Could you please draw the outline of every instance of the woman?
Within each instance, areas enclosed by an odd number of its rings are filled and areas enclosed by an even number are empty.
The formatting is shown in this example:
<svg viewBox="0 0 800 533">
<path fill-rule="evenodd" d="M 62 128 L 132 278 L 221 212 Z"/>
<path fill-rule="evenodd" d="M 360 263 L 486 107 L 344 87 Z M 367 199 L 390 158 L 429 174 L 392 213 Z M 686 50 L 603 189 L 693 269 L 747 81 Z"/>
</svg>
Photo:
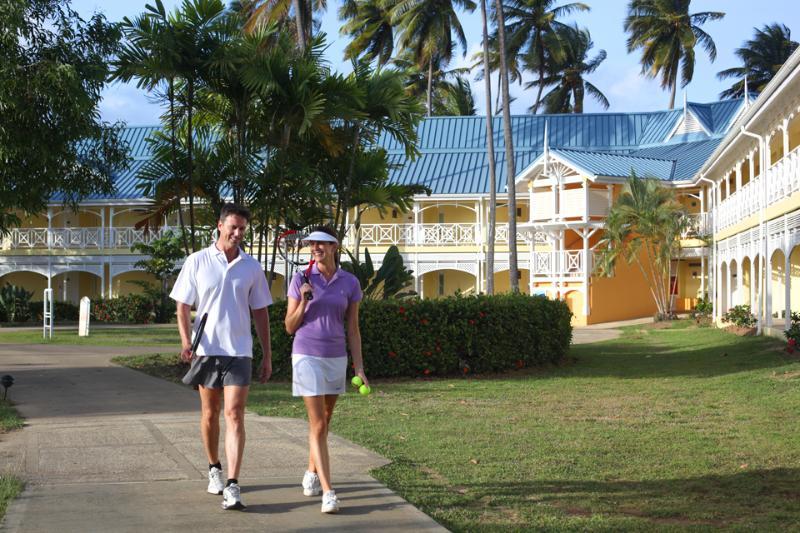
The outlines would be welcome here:
<svg viewBox="0 0 800 533">
<path fill-rule="evenodd" d="M 309 423 L 309 464 L 302 483 L 304 496 L 317 496 L 322 492 L 322 513 L 337 513 L 340 505 L 331 484 L 327 435 L 337 398 L 346 388 L 347 350 L 349 346 L 356 374 L 368 385 L 363 366 L 358 310 L 362 295 L 359 283 L 355 276 L 338 268 L 336 262 L 338 242 L 333 231 L 326 227 L 318 227 L 304 239 L 310 249 L 314 263 L 306 280 L 300 272 L 294 276 L 288 292 L 288 304 L 285 326 L 288 333 L 295 335 L 292 351 L 293 381 L 293 396 L 302 396 L 307 410 Z"/>
</svg>

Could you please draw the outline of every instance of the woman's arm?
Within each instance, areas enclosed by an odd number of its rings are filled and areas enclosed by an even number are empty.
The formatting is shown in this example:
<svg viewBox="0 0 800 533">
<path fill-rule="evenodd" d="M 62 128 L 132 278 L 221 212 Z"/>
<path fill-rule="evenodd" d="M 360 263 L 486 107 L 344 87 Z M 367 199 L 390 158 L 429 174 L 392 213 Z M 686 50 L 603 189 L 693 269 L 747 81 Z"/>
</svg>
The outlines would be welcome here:
<svg viewBox="0 0 800 533">
<path fill-rule="evenodd" d="M 299 288 L 299 299 L 292 296 L 294 290 L 290 290 L 287 299 L 287 311 L 285 319 L 285 328 L 288 334 L 294 335 L 298 329 L 302 326 L 305 311 L 308 301 L 305 296 L 307 292 L 313 292 L 312 286 L 308 283 L 303 283 Z"/>
<path fill-rule="evenodd" d="M 359 301 L 349 303 L 346 313 L 346 320 L 347 340 L 351 355 L 353 359 L 355 374 L 359 376 L 365 384 L 369 384 L 368 380 L 364 372 L 363 363 L 361 338 L 359 324 Z"/>
</svg>

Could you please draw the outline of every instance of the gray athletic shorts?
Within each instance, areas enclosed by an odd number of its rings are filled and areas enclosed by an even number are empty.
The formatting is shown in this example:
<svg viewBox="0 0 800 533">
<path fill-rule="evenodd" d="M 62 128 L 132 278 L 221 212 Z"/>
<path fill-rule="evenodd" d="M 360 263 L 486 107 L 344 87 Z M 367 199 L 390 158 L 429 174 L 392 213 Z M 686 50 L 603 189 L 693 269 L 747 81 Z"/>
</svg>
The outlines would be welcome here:
<svg viewBox="0 0 800 533">
<path fill-rule="evenodd" d="M 226 386 L 250 386 L 252 374 L 252 358 L 243 356 L 203 356 L 193 358 L 189 370 L 181 381 L 185 384 L 196 387 L 201 386 L 208 388 L 222 388 Z"/>
</svg>

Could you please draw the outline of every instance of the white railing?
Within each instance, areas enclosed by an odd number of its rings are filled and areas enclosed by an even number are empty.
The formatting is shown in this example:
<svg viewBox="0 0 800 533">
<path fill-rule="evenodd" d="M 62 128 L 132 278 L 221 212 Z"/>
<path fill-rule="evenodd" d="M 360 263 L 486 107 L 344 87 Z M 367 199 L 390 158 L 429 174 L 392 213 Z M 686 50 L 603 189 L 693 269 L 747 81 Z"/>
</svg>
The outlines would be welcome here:
<svg viewBox="0 0 800 533">
<path fill-rule="evenodd" d="M 361 246 L 387 246 L 391 245 L 406 246 L 473 246 L 481 244 L 486 238 L 486 230 L 480 228 L 478 224 L 472 223 L 437 223 L 433 224 L 361 224 Z M 495 242 L 499 244 L 508 244 L 508 223 L 496 225 Z M 522 244 L 528 243 L 524 232 L 517 232 L 517 243 Z M 536 238 L 537 243 L 543 243 L 547 242 L 545 234 L 537 233 Z M 353 229 L 352 225 L 348 231 L 348 245 L 354 242 Z"/>
<path fill-rule="evenodd" d="M 136 243 L 143 243 L 148 244 L 153 240 L 160 237 L 169 231 L 180 231 L 175 228 L 162 227 L 157 230 L 146 231 L 132 227 L 106 228 L 91 227 L 79 228 L 13 228 L 7 235 L 0 237 L 0 250 L 21 249 L 70 249 L 74 250 L 83 249 L 128 249 Z M 207 228 L 198 228 L 195 233 L 201 244 L 205 245 L 209 242 L 210 234 Z"/>
<path fill-rule="evenodd" d="M 581 188 L 576 189 L 565 189 L 558 192 L 558 213 L 554 212 L 553 191 L 536 191 L 533 196 L 533 213 L 532 220 L 537 221 L 543 221 L 581 218 L 585 215 L 592 217 L 603 217 L 607 215 L 611 204 L 608 190 L 592 189 L 585 191 Z M 587 199 L 586 194 L 588 194 L 588 213 L 586 213 Z"/>
<path fill-rule="evenodd" d="M 584 252 L 583 250 L 568 250 L 564 251 L 557 251 L 535 252 L 533 255 L 533 277 L 556 278 L 574 278 L 583 277 L 587 267 Z M 589 251 L 589 263 L 588 268 L 590 274 L 593 264 L 593 253 Z"/>
<path fill-rule="evenodd" d="M 687 229 L 681 234 L 682 238 L 688 238 L 697 237 L 710 234 L 712 232 L 711 219 L 708 213 L 700 213 L 698 214 L 692 214 L 688 215 L 690 223 Z"/>
<path fill-rule="evenodd" d="M 731 226 L 764 208 L 763 193 L 761 176 L 758 176 L 750 182 L 721 202 L 717 210 L 718 224 L 718 229 L 724 229 Z M 766 205 L 771 205 L 800 191 L 800 145 L 771 166 L 766 173 L 766 196 L 767 194 Z"/>
</svg>

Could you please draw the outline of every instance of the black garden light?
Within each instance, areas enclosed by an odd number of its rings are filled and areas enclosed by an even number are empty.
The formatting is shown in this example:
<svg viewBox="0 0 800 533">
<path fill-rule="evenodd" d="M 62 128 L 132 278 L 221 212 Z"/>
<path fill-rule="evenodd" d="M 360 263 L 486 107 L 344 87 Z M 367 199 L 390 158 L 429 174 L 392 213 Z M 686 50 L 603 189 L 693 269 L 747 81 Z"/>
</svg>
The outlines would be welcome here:
<svg viewBox="0 0 800 533">
<path fill-rule="evenodd" d="M 3 400 L 6 400 L 8 388 L 14 384 L 14 379 L 12 375 L 7 374 L 0 377 L 0 384 L 4 389 Z"/>
</svg>

